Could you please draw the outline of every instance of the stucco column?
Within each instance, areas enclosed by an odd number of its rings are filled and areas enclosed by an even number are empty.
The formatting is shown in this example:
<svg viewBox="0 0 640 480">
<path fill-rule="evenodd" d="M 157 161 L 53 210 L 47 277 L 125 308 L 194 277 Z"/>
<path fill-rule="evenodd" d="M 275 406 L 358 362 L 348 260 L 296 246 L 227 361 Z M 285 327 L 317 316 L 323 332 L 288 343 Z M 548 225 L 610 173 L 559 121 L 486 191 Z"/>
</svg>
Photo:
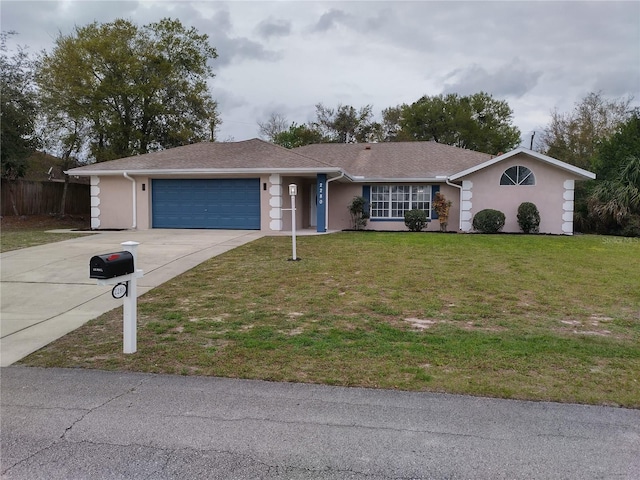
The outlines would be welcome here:
<svg viewBox="0 0 640 480">
<path fill-rule="evenodd" d="M 270 220 L 270 229 L 273 231 L 281 231 L 283 227 L 282 216 L 282 180 L 280 174 L 272 174 L 269 178 L 270 187 L 269 188 L 269 204 L 271 208 L 269 212 Z"/>
<path fill-rule="evenodd" d="M 472 192 L 473 182 L 466 180 L 462 182 L 462 188 L 460 192 L 460 200 L 461 204 L 460 209 L 460 227 L 463 232 L 470 232 L 472 229 L 472 196 L 473 196 Z"/>
<path fill-rule="evenodd" d="M 563 197 L 564 201 L 563 205 L 562 224 L 562 232 L 566 235 L 573 235 L 573 226 L 574 204 L 575 180 L 566 180 L 563 185 L 564 189 Z"/>
<path fill-rule="evenodd" d="M 100 177 L 96 176 L 90 176 L 90 196 L 91 218 L 91 229 L 98 229 L 101 223 L 100 220 L 100 189 L 99 185 L 100 181 Z"/>
</svg>

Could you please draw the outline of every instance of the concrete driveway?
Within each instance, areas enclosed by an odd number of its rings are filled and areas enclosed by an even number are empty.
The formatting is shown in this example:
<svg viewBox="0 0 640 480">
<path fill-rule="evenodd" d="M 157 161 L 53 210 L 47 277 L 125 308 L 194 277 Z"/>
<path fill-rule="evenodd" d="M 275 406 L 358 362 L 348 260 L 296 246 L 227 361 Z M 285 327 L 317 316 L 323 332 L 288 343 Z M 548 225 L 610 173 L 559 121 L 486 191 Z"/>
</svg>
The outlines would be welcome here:
<svg viewBox="0 0 640 480">
<path fill-rule="evenodd" d="M 92 256 L 122 250 L 121 242 L 139 241 L 137 268 L 144 270 L 144 277 L 138 280 L 138 296 L 212 257 L 259 238 L 264 234 L 258 231 L 202 230 L 164 230 L 106 232 L 94 233 L 81 238 L 4 253 L 0 255 L 1 268 L 0 279 L 0 366 L 8 366 L 105 312 L 122 305 L 122 301 L 112 298 L 110 286 L 97 286 L 96 281 L 89 279 L 89 261 Z"/>
</svg>

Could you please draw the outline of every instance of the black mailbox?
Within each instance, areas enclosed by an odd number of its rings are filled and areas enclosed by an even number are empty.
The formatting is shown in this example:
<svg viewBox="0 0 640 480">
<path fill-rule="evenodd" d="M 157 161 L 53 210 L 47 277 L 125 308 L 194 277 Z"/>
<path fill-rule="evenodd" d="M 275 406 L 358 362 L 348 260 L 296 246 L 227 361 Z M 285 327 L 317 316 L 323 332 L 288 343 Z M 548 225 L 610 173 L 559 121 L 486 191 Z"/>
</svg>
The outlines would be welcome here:
<svg viewBox="0 0 640 480">
<path fill-rule="evenodd" d="M 90 278 L 97 279 L 108 279 L 134 273 L 134 261 L 133 256 L 128 250 L 95 256 L 90 259 Z"/>
</svg>

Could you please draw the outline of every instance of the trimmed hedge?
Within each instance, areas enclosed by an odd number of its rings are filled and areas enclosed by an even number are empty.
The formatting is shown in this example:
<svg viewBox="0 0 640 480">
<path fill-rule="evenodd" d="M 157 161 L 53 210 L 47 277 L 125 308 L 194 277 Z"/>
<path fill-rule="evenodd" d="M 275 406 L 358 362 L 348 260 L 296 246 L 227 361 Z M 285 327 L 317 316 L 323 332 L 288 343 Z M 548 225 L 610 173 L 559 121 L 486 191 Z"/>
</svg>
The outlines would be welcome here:
<svg viewBox="0 0 640 480">
<path fill-rule="evenodd" d="M 517 215 L 518 225 L 524 233 L 539 233 L 540 215 L 536 205 L 530 202 L 522 202 L 518 208 Z"/>
<path fill-rule="evenodd" d="M 504 227 L 505 221 L 505 215 L 501 211 L 490 209 L 485 209 L 478 212 L 473 219 L 472 225 L 475 230 L 481 233 L 497 233 Z"/>
<path fill-rule="evenodd" d="M 405 212 L 404 219 L 405 224 L 410 231 L 414 232 L 418 232 L 425 228 L 427 224 L 427 215 L 424 210 L 416 209 Z"/>
</svg>

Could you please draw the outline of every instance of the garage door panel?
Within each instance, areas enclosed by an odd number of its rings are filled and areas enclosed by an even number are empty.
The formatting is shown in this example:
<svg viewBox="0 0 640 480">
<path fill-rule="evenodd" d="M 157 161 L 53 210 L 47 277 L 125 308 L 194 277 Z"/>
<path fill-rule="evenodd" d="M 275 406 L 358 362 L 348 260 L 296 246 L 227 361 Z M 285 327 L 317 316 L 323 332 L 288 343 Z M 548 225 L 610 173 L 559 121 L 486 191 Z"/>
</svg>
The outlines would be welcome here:
<svg viewBox="0 0 640 480">
<path fill-rule="evenodd" d="M 260 229 L 260 181 L 255 179 L 161 179 L 152 181 L 152 224 L 154 228 L 190 228 L 235 229 Z"/>
</svg>

